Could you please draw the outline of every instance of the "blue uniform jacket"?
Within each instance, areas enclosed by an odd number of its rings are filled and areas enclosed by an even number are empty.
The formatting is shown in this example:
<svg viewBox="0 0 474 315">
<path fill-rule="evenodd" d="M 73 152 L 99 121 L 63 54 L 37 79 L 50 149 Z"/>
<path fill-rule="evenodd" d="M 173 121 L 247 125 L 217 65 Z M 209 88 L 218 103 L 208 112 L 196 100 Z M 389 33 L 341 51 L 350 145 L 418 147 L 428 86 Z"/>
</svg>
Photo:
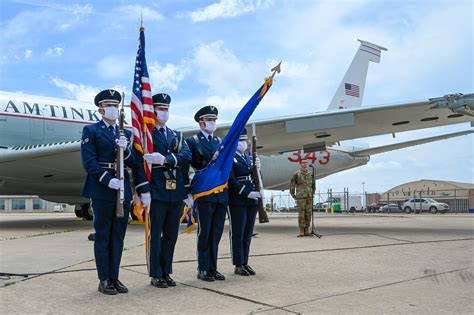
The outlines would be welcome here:
<svg viewBox="0 0 474 315">
<path fill-rule="evenodd" d="M 209 163 L 216 152 L 217 152 L 220 145 L 221 141 L 217 136 L 213 136 L 212 145 L 205 137 L 203 133 L 199 132 L 194 136 L 186 138 L 187 143 L 192 155 L 191 166 L 197 171 L 201 170 Z M 210 202 L 216 202 L 220 203 L 227 204 L 228 200 L 228 190 L 224 188 L 224 192 L 213 194 L 199 198 L 199 200 Z M 190 182 L 188 174 L 189 174 L 189 167 L 187 167 L 185 177 L 186 180 L 185 185 L 189 194 L 191 191 Z M 197 143 L 195 137 L 197 137 Z"/>
<path fill-rule="evenodd" d="M 152 167 L 151 184 L 152 199 L 169 202 L 174 202 L 181 201 L 187 198 L 187 192 L 185 186 L 185 181 L 184 177 L 186 173 L 183 172 L 183 168 L 187 169 L 191 159 L 191 153 L 180 132 L 166 128 L 166 141 L 158 129 L 154 128 L 153 141 L 154 152 L 159 152 L 164 156 L 168 162 L 168 164 L 164 166 L 154 164 Z M 170 190 L 166 189 L 166 182 L 167 178 L 176 180 L 176 190 Z M 179 153 L 178 151 L 178 147 L 180 147 Z M 181 138 L 181 144 L 179 143 Z"/>
<path fill-rule="evenodd" d="M 230 192 L 229 193 L 229 205 L 247 206 L 258 205 L 258 201 L 247 197 L 250 192 L 255 191 L 255 186 L 252 181 L 250 177 L 252 173 L 252 157 L 247 155 L 242 156 L 236 153 L 234 161 L 228 183 Z"/>
<path fill-rule="evenodd" d="M 118 147 L 115 142 L 116 136 L 106 127 L 105 122 L 101 121 L 95 124 L 87 125 L 83 128 L 81 148 L 81 154 L 83 166 L 87 173 L 86 179 L 82 193 L 84 197 L 111 201 L 116 200 L 117 195 L 117 191 L 108 187 L 110 180 L 116 177 L 115 169 L 103 164 L 106 163 L 115 163 L 117 149 Z M 144 169 L 142 155 L 130 145 L 124 152 L 124 161 L 126 166 L 132 169 L 137 192 L 141 194 L 145 192 L 149 192 L 149 186 Z M 124 175 L 125 199 L 128 202 L 132 200 L 132 191 L 130 183 L 130 177 L 126 167 Z M 125 135 L 130 141 L 131 135 L 130 130 L 125 130 Z M 118 134 L 118 127 L 115 132 Z"/>
</svg>

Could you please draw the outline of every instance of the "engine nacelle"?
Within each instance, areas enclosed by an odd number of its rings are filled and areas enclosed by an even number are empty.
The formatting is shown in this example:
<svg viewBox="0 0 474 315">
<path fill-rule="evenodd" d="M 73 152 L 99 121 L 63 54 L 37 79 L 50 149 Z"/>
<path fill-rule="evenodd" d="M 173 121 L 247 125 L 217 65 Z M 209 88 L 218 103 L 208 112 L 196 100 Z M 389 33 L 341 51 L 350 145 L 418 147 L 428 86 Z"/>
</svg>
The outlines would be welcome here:
<svg viewBox="0 0 474 315">
<path fill-rule="evenodd" d="M 474 117 L 474 94 L 469 94 L 465 95 L 460 93 L 456 94 L 449 94 L 442 97 L 430 99 L 430 102 L 433 106 L 430 108 L 448 108 L 455 113 L 469 116 Z"/>
</svg>

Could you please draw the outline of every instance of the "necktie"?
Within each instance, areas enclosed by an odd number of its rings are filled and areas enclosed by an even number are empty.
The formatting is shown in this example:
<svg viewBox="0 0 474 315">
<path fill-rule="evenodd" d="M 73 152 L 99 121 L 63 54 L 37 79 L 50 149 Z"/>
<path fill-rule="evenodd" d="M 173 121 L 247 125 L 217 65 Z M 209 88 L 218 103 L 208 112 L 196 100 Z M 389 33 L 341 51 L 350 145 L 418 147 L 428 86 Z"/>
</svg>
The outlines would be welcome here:
<svg viewBox="0 0 474 315">
<path fill-rule="evenodd" d="M 159 130 L 165 140 L 167 139 L 166 135 L 165 130 L 162 126 L 160 129 L 159 127 Z"/>
<path fill-rule="evenodd" d="M 213 139 L 211 135 L 208 135 L 208 141 L 211 142 L 212 142 Z"/>
<path fill-rule="evenodd" d="M 115 136 L 115 130 L 114 126 L 110 125 L 108 128 L 113 135 Z"/>
</svg>

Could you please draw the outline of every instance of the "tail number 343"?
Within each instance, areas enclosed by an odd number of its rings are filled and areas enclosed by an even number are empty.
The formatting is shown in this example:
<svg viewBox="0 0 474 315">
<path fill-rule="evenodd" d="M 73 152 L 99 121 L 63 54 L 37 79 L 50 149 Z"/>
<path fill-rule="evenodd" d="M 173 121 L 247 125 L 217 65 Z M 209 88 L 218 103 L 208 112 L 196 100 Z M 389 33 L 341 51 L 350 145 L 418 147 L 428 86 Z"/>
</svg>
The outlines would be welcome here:
<svg viewBox="0 0 474 315">
<path fill-rule="evenodd" d="M 298 163 L 303 159 L 310 161 L 313 165 L 317 160 L 320 165 L 324 165 L 328 163 L 329 163 L 331 155 L 330 154 L 328 150 L 319 151 L 317 155 L 315 152 L 303 153 L 301 149 L 297 151 L 293 152 L 291 156 L 287 158 L 289 161 L 294 163 Z"/>
</svg>

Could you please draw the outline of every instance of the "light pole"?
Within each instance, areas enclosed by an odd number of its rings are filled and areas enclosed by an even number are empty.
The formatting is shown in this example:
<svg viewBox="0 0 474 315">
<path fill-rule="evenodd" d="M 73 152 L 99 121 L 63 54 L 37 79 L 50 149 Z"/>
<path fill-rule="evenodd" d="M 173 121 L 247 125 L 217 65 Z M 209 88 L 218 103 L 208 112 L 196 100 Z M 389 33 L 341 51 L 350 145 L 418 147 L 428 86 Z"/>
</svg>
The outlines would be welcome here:
<svg viewBox="0 0 474 315">
<path fill-rule="evenodd" d="M 365 188 L 365 182 L 362 182 L 363 190 L 363 205 L 365 209 L 366 207 L 366 203 Z"/>
</svg>

